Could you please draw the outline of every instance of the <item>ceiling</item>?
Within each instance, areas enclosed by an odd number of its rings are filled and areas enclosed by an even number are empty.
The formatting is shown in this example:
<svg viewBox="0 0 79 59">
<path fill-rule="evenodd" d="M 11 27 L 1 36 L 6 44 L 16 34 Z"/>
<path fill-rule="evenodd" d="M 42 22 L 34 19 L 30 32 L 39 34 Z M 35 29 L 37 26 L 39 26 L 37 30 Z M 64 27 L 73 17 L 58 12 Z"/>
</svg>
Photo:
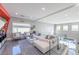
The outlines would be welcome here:
<svg viewBox="0 0 79 59">
<path fill-rule="evenodd" d="M 48 23 L 55 24 L 67 22 L 71 22 L 75 20 L 75 21 L 79 21 L 78 18 L 79 20 L 78 14 L 79 16 L 79 7 L 77 6 L 73 7 L 75 6 L 72 7 L 72 5 L 76 5 L 75 4 L 69 3 L 6 3 L 8 4 L 3 4 L 4 6 L 12 17 L 15 17 L 22 18 L 34 21 L 38 21 Z"/>
<path fill-rule="evenodd" d="M 79 4 L 77 5 L 77 4 L 72 7 L 68 9 L 63 11 L 49 16 L 41 19 L 39 21 L 47 23 L 54 24 L 66 23 L 79 22 Z"/>
</svg>

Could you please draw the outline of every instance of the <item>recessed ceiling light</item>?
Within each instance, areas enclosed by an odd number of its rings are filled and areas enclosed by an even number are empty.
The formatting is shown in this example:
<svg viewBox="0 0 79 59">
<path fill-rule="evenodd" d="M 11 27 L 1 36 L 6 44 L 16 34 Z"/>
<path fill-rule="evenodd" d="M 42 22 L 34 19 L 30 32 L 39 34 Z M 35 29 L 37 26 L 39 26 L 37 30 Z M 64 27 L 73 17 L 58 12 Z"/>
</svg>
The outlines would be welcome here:
<svg viewBox="0 0 79 59">
<path fill-rule="evenodd" d="M 47 9 L 45 8 L 40 8 L 44 11 Z"/>
<path fill-rule="evenodd" d="M 18 15 L 18 13 L 15 14 Z"/>
</svg>

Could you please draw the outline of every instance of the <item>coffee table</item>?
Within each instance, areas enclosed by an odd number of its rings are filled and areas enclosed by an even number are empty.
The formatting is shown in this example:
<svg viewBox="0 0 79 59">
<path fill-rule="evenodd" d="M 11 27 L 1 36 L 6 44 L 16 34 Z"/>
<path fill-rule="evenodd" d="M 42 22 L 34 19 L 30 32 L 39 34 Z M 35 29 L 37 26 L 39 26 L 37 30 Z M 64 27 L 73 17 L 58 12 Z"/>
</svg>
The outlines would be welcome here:
<svg viewBox="0 0 79 59">
<path fill-rule="evenodd" d="M 68 47 L 66 45 L 62 44 L 59 45 L 60 47 L 58 50 L 56 45 L 53 49 L 50 50 L 50 55 L 67 55 L 68 53 Z"/>
</svg>

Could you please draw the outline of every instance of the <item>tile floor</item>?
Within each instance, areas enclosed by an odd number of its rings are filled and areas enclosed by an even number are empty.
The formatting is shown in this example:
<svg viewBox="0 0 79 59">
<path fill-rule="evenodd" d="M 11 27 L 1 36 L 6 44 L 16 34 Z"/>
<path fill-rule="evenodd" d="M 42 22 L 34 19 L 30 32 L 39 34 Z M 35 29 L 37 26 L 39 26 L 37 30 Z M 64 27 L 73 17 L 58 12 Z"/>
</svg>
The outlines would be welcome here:
<svg viewBox="0 0 79 59">
<path fill-rule="evenodd" d="M 67 45 L 69 49 L 68 50 L 68 54 L 71 55 L 76 55 L 76 41 L 70 40 L 60 40 L 60 43 Z"/>
<path fill-rule="evenodd" d="M 48 51 L 48 52 L 44 54 L 42 53 L 30 43 L 27 39 L 22 39 L 24 40 L 11 41 L 7 41 L 1 51 L 1 55 L 50 55 L 50 51 Z M 74 53 L 72 48 L 71 51 L 69 48 L 69 54 L 75 54 Z M 58 55 L 53 51 L 55 50 L 51 50 L 52 52 L 51 56 L 52 55 Z M 73 53 L 72 53 L 72 52 L 73 52 Z"/>
</svg>

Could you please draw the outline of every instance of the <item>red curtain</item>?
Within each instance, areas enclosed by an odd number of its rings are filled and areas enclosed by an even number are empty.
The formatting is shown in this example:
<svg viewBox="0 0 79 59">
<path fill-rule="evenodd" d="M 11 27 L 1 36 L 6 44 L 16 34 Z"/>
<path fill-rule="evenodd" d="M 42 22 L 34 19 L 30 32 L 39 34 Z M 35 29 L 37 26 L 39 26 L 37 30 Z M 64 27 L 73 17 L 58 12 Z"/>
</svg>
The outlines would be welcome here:
<svg viewBox="0 0 79 59">
<path fill-rule="evenodd" d="M 5 18 L 6 22 L 2 29 L 6 32 L 7 32 L 8 27 L 10 20 L 10 16 L 7 11 L 2 5 L 1 3 L 0 6 L 0 17 Z"/>
</svg>

